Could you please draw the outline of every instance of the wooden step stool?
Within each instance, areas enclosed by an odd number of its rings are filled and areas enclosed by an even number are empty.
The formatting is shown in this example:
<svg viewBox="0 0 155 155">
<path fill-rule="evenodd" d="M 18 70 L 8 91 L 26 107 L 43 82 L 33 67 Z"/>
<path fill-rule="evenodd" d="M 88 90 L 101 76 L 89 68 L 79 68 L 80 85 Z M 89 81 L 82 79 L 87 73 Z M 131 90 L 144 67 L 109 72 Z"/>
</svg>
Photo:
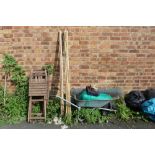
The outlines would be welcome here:
<svg viewBox="0 0 155 155">
<path fill-rule="evenodd" d="M 47 73 L 46 71 L 36 70 L 38 71 L 33 71 L 30 76 L 29 81 L 29 99 L 28 116 L 28 122 L 31 122 L 31 120 L 35 120 L 37 119 L 46 121 L 46 106 L 48 102 L 49 95 L 48 88 L 48 80 Z M 33 105 L 39 103 L 41 104 L 43 109 L 42 110 L 40 113 L 32 113 Z"/>
</svg>

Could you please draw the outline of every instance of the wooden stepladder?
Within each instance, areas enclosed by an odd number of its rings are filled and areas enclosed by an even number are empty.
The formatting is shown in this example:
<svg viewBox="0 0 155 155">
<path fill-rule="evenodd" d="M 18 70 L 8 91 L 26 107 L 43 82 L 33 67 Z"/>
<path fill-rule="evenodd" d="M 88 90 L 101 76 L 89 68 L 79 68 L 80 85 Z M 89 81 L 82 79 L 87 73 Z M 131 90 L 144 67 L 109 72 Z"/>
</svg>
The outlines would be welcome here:
<svg viewBox="0 0 155 155">
<path fill-rule="evenodd" d="M 29 99 L 28 116 L 28 122 L 31 122 L 31 120 L 42 119 L 45 121 L 46 121 L 46 104 L 47 106 L 49 96 L 48 91 L 48 78 L 47 73 L 46 71 L 38 70 L 36 71 L 32 71 L 32 72 L 29 79 Z M 39 103 L 41 105 L 41 109 L 40 113 L 33 113 L 33 106 Z"/>
<path fill-rule="evenodd" d="M 59 31 L 59 46 L 60 62 L 60 94 L 61 98 L 65 98 L 63 97 L 66 96 L 66 100 L 70 102 L 70 77 L 69 62 L 69 58 L 68 41 L 68 31 L 64 31 L 63 35 L 61 31 Z M 71 105 L 67 103 L 65 105 L 63 100 L 61 100 L 61 115 L 67 114 L 71 114 Z M 64 89 L 64 85 L 65 83 L 65 87 Z M 64 94 L 65 91 L 65 96 Z"/>
</svg>

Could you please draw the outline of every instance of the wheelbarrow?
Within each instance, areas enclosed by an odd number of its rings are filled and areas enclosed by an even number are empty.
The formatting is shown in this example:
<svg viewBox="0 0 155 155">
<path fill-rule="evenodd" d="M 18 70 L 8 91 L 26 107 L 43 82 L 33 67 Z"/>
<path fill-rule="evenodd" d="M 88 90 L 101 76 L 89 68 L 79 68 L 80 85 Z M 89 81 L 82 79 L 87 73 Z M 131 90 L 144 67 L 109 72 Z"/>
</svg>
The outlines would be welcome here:
<svg viewBox="0 0 155 155">
<path fill-rule="evenodd" d="M 80 93 L 83 89 L 82 88 L 78 88 L 78 89 L 73 88 L 72 90 L 71 88 L 72 102 L 73 103 L 75 103 L 78 107 L 85 108 L 95 108 L 100 109 L 106 111 L 116 111 L 116 107 L 115 102 L 117 100 L 124 95 L 123 94 L 123 93 L 121 89 L 120 88 L 116 88 L 102 89 L 98 89 L 98 92 L 101 93 L 105 93 L 111 96 L 113 98 L 109 100 L 82 100 L 78 99 L 80 98 Z"/>
</svg>

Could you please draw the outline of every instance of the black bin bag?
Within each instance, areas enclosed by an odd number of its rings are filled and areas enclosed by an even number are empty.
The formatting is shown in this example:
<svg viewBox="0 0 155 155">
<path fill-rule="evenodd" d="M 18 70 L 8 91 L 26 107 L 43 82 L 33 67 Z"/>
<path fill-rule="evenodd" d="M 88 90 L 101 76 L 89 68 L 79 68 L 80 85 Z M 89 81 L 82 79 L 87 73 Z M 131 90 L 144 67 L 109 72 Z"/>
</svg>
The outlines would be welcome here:
<svg viewBox="0 0 155 155">
<path fill-rule="evenodd" d="M 147 90 L 143 91 L 144 97 L 145 95 L 146 100 L 151 100 L 149 99 L 155 98 L 155 88 L 151 88 L 149 89 L 145 89 Z"/>
<path fill-rule="evenodd" d="M 140 91 L 132 91 L 128 93 L 125 97 L 125 101 L 127 106 L 131 109 L 135 111 L 140 111 L 141 107 L 141 105 L 145 100 L 145 98 L 142 92 Z"/>
</svg>

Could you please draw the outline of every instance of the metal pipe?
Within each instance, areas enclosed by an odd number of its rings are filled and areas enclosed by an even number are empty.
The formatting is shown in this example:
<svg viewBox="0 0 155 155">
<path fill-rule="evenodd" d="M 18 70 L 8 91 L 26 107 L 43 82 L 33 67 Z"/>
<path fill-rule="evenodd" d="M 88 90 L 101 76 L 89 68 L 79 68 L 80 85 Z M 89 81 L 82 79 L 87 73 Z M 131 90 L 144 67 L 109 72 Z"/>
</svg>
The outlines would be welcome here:
<svg viewBox="0 0 155 155">
<path fill-rule="evenodd" d="M 68 103 L 77 108 L 78 108 L 79 111 L 81 108 L 82 107 L 79 107 L 71 102 L 66 100 L 66 99 L 63 98 L 57 95 L 54 97 L 56 97 L 63 100 L 64 101 Z"/>
<path fill-rule="evenodd" d="M 77 108 L 78 108 L 79 111 L 80 109 L 82 108 L 78 106 L 69 101 L 68 101 L 65 99 L 57 95 L 55 97 L 53 94 L 53 98 L 54 97 L 61 99 L 66 102 Z M 116 112 L 116 110 L 104 108 L 96 108 L 99 109 L 109 111 Z"/>
<path fill-rule="evenodd" d="M 116 112 L 116 110 L 104 108 L 97 108 L 103 110 Z"/>
</svg>

